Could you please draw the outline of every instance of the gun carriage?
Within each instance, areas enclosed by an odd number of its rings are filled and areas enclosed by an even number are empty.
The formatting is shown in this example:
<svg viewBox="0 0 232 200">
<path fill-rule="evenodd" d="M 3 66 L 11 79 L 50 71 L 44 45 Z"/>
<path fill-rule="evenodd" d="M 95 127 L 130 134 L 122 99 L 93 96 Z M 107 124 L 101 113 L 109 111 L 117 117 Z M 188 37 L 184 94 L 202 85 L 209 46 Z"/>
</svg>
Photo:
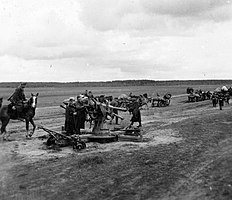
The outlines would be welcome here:
<svg viewBox="0 0 232 200">
<path fill-rule="evenodd" d="M 81 138 L 77 135 L 74 136 L 72 135 L 69 136 L 62 133 L 57 132 L 49 129 L 42 126 L 38 126 L 38 129 L 41 129 L 48 133 L 48 136 L 46 144 L 49 146 L 54 145 L 56 145 L 60 147 L 71 146 L 72 146 L 74 150 L 78 150 L 85 149 L 86 147 L 86 143 L 83 141 L 81 141 Z"/>
</svg>

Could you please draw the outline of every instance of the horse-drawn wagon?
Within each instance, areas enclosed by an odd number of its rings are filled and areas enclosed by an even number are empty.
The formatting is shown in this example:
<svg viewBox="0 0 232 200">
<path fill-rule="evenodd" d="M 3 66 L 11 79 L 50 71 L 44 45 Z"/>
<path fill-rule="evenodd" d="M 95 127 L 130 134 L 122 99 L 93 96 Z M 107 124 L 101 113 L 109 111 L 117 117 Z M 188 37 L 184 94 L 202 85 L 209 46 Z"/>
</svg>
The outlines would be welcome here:
<svg viewBox="0 0 232 200">
<path fill-rule="evenodd" d="M 168 94 L 165 94 L 162 98 L 158 96 L 157 98 L 153 98 L 152 101 L 152 107 L 165 107 L 170 105 L 170 103 L 172 95 L 170 93 L 166 93 Z"/>
</svg>

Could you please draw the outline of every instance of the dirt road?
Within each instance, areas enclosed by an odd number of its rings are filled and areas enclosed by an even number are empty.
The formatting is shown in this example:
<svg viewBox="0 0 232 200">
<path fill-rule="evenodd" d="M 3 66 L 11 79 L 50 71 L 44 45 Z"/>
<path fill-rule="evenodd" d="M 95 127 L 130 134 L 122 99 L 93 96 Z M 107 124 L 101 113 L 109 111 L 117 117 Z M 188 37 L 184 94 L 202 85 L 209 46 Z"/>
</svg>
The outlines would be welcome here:
<svg viewBox="0 0 232 200">
<path fill-rule="evenodd" d="M 118 142 L 106 144 L 87 143 L 87 149 L 76 153 L 69 147 L 64 148 L 60 151 L 49 150 L 38 137 L 46 133 L 37 129 L 31 140 L 25 140 L 25 125 L 21 122 L 13 122 L 9 124 L 8 129 L 11 133 L 11 142 L 0 142 L 0 199 L 98 199 L 170 199 L 232 199 L 232 171 L 231 167 L 232 161 L 232 141 L 231 132 L 232 124 L 231 105 L 225 105 L 221 111 L 217 108 L 213 108 L 210 101 L 186 103 L 186 96 L 176 96 L 169 107 L 157 108 L 152 108 L 142 111 L 143 134 L 144 142 Z M 45 107 L 37 109 L 35 123 L 43 125 L 53 130 L 60 131 L 64 121 L 63 110 L 59 107 Z M 127 113 L 120 113 L 126 118 L 121 123 L 122 127 L 128 125 L 131 116 Z"/>
</svg>

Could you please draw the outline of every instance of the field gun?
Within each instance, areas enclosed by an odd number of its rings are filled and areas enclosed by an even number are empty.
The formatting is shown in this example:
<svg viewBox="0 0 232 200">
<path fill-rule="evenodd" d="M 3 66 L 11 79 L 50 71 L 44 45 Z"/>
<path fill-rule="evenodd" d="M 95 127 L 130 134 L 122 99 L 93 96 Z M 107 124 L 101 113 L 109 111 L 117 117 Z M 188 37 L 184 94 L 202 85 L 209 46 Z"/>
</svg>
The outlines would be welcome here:
<svg viewBox="0 0 232 200">
<path fill-rule="evenodd" d="M 119 111 L 127 112 L 126 111 L 128 110 L 126 108 L 118 107 L 113 106 L 109 104 L 102 103 L 93 98 L 91 99 L 96 105 L 100 105 L 106 108 L 115 109 Z"/>
<path fill-rule="evenodd" d="M 119 118 L 122 120 L 123 120 L 125 119 L 121 116 L 115 113 L 111 113 L 111 115 Z"/>
<path fill-rule="evenodd" d="M 108 118 L 106 117 L 109 116 L 112 118 L 114 116 L 119 118 L 122 120 L 124 120 L 125 119 L 121 116 L 113 112 L 113 110 L 116 110 L 126 112 L 127 110 L 126 108 L 116 107 L 109 104 L 102 103 L 98 101 L 94 98 L 89 98 L 84 105 L 82 106 L 86 108 L 86 112 L 89 116 L 88 122 L 89 120 L 90 124 L 90 129 L 93 121 L 94 123 L 93 122 L 94 125 L 92 131 L 93 134 L 101 134 L 109 129 L 106 128 L 106 127 L 105 123 Z M 66 102 L 62 102 L 66 105 L 60 105 L 61 108 L 66 109 L 67 104 Z"/>
<path fill-rule="evenodd" d="M 49 129 L 42 126 L 38 126 L 38 129 L 42 129 L 43 130 L 49 134 L 48 137 L 46 144 L 49 146 L 53 145 L 57 145 L 61 147 L 72 145 L 72 146 L 74 150 L 79 150 L 87 148 L 85 142 L 81 141 L 80 137 L 77 135 L 71 135 L 69 136 L 62 133 L 57 132 Z"/>
<path fill-rule="evenodd" d="M 90 119 L 93 123 L 93 127 L 91 131 L 91 134 L 84 135 L 80 135 L 81 138 L 86 138 L 88 142 L 95 142 L 102 143 L 115 142 L 119 140 L 124 141 L 141 141 L 142 137 L 140 133 L 140 129 L 131 129 L 133 128 L 122 130 L 122 129 L 118 132 L 113 130 L 116 128 L 118 127 L 114 127 L 114 129 L 109 129 L 107 123 L 106 125 L 106 121 L 109 119 L 106 117 L 111 116 L 109 117 L 115 116 L 123 120 L 124 118 L 117 114 L 112 111 L 115 110 L 124 112 L 128 111 L 128 109 L 120 107 L 114 106 L 115 104 L 112 105 L 106 101 L 107 102 L 101 101 L 102 102 L 99 101 L 95 98 L 88 98 L 88 101 L 85 101 L 84 105 L 86 108 L 87 112 L 91 119 Z M 65 109 L 65 105 L 61 105 L 59 106 Z"/>
<path fill-rule="evenodd" d="M 92 130 L 92 133 L 97 135 L 101 135 L 105 133 L 103 132 L 109 132 L 109 130 L 105 125 L 105 123 L 107 119 L 107 115 L 111 116 L 113 115 L 123 120 L 124 118 L 117 114 L 113 113 L 113 110 L 116 110 L 126 112 L 127 110 L 126 108 L 116 107 L 109 104 L 102 103 L 93 98 L 91 100 L 93 101 L 96 106 L 95 113 L 94 126 Z"/>
</svg>

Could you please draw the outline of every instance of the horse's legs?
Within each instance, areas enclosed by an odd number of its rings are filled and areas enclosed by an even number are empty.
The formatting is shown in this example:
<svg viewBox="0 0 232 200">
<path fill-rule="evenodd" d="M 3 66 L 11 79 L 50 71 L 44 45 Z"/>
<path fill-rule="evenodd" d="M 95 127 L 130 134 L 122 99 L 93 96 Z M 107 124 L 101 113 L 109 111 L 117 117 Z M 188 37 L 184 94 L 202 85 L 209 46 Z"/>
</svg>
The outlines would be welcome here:
<svg viewBox="0 0 232 200">
<path fill-rule="evenodd" d="M 6 127 L 9 122 L 9 120 L 11 119 L 7 118 L 4 120 L 0 120 L 2 121 L 1 132 L 3 140 L 8 140 L 8 139 L 10 135 L 9 132 L 7 135 Z"/>
<path fill-rule="evenodd" d="M 26 138 L 31 137 L 33 134 L 35 130 L 36 126 L 32 118 L 28 119 L 27 117 L 26 120 Z M 32 124 L 33 128 L 32 132 L 30 134 L 29 131 L 29 122 Z"/>
<path fill-rule="evenodd" d="M 33 120 L 33 118 L 32 118 L 29 120 L 33 127 L 33 129 L 31 133 L 28 135 L 31 137 L 33 135 L 36 128 L 36 126 Z"/>
<path fill-rule="evenodd" d="M 27 139 L 29 135 L 29 119 L 26 118 L 25 121 L 26 119 L 26 135 L 25 135 Z"/>
</svg>

